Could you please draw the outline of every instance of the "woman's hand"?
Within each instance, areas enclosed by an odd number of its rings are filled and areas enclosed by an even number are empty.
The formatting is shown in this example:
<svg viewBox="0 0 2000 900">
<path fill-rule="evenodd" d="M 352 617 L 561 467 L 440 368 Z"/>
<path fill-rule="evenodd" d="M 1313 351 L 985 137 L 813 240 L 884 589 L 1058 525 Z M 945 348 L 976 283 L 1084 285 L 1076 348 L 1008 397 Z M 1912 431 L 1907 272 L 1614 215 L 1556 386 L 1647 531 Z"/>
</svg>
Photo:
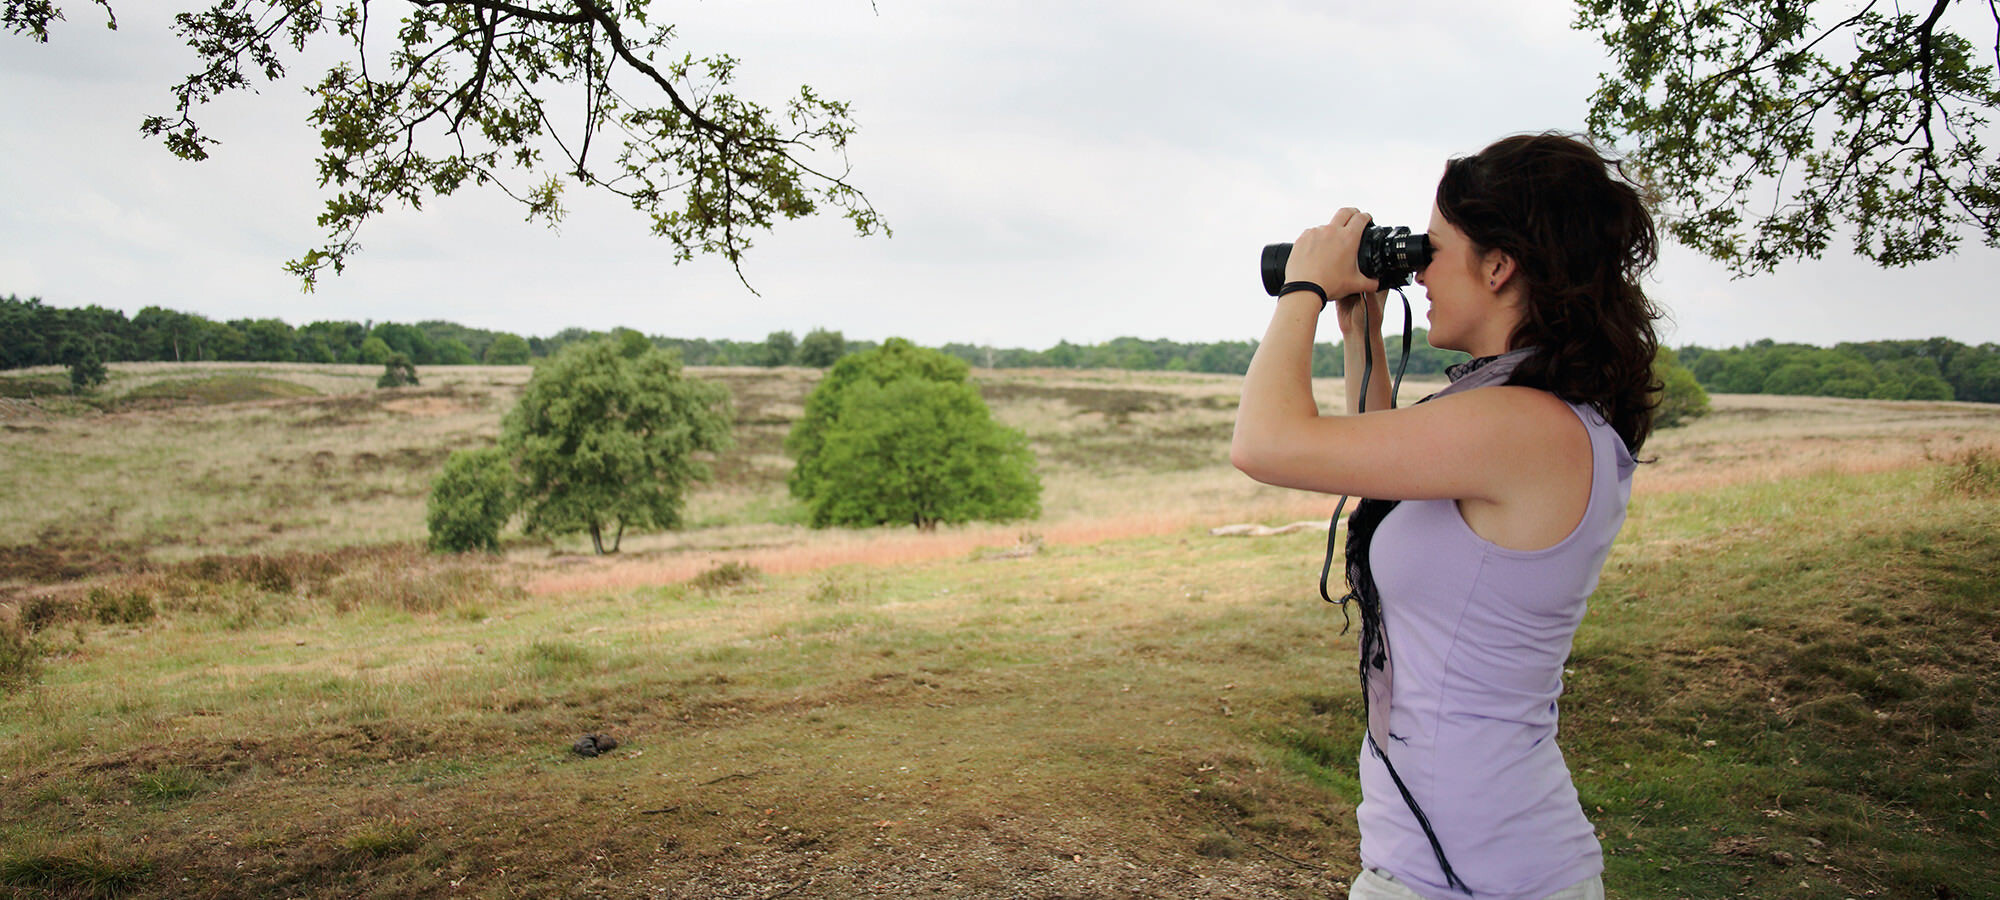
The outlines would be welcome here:
<svg viewBox="0 0 2000 900">
<path fill-rule="evenodd" d="M 1366 335 L 1372 330 L 1374 334 L 1379 334 L 1382 327 L 1387 292 L 1377 291 L 1369 291 L 1341 296 L 1335 302 L 1338 324 L 1344 336 Z M 1364 311 L 1368 318 L 1363 318 Z"/>
<path fill-rule="evenodd" d="M 1324 289 L 1329 297 L 1348 305 L 1350 295 L 1378 291 L 1376 280 L 1362 277 L 1358 269 L 1357 254 L 1363 233 L 1372 220 L 1370 216 L 1353 208 L 1341 208 L 1328 224 L 1305 230 L 1295 242 L 1286 266 L 1285 281 L 1310 281 Z M 1341 317 L 1343 330 L 1347 328 L 1348 317 L 1344 311 Z M 1375 307 L 1379 310 L 1380 300 L 1378 296 Z"/>
</svg>

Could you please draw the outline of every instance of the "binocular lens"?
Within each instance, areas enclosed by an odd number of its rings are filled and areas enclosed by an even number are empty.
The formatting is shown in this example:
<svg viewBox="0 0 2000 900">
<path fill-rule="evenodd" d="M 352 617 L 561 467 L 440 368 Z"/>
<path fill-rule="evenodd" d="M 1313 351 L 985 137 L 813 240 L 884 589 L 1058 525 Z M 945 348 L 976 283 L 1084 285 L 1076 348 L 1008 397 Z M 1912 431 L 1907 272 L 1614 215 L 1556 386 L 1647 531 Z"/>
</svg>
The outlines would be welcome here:
<svg viewBox="0 0 2000 900">
<path fill-rule="evenodd" d="M 1412 234 L 1407 227 L 1371 226 L 1366 228 L 1357 251 L 1357 266 L 1362 275 L 1376 280 L 1381 291 L 1404 286 L 1410 282 L 1414 273 L 1427 267 L 1432 253 L 1426 234 Z M 1284 273 L 1293 245 L 1289 243 L 1273 243 L 1263 247 L 1260 263 L 1260 274 L 1267 294 L 1277 296 L 1284 282 Z"/>
</svg>

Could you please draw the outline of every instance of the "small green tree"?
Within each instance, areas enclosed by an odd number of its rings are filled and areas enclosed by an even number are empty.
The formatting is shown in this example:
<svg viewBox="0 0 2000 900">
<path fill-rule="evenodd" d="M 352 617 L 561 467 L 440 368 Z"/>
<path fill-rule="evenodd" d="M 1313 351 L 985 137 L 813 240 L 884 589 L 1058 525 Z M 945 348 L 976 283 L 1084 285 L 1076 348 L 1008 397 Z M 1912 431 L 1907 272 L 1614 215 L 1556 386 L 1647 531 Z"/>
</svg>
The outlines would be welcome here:
<svg viewBox="0 0 2000 900">
<path fill-rule="evenodd" d="M 969 366 L 964 362 L 941 352 L 920 348 L 903 338 L 890 338 L 878 348 L 842 357 L 807 397 L 802 415 L 785 438 L 785 451 L 797 462 L 788 482 L 793 497 L 808 499 L 819 476 L 819 457 L 826 433 L 837 416 L 841 396 L 851 385 L 864 381 L 881 385 L 908 375 L 949 383 L 963 382 L 969 374 Z"/>
<path fill-rule="evenodd" d="M 687 487 L 709 473 L 696 454 L 724 449 L 730 442 L 727 390 L 683 375 L 677 356 L 651 347 L 631 359 L 620 353 L 620 341 L 600 340 L 571 345 L 537 366 L 519 402 L 504 420 L 501 444 L 519 471 L 525 530 L 531 534 L 568 534 L 587 530 L 597 553 L 616 552 L 627 526 L 678 528 Z M 612 529 L 608 551 L 605 530 Z"/>
<path fill-rule="evenodd" d="M 654 344 L 642 333 L 634 329 L 621 327 L 613 330 L 611 337 L 616 344 L 620 355 L 628 359 L 635 359 L 654 348 Z"/>
<path fill-rule="evenodd" d="M 1662 384 L 1654 414 L 1654 425 L 1659 428 L 1667 428 L 1685 424 L 1708 413 L 1711 407 L 1709 396 L 1688 368 L 1679 364 L 1676 353 L 1662 346 L 1656 356 L 1653 367 L 1655 376 Z"/>
<path fill-rule="evenodd" d="M 369 365 L 386 363 L 395 352 L 380 336 L 369 335 L 361 344 L 359 350 L 359 362 Z"/>
<path fill-rule="evenodd" d="M 942 522 L 1027 518 L 1039 514 L 1040 484 L 1024 434 L 996 423 L 975 387 L 966 380 L 968 368 L 962 360 L 896 338 L 874 350 L 842 358 L 808 397 L 805 413 L 787 438 L 786 446 L 797 462 L 791 481 L 791 492 L 809 506 L 812 525 L 871 525 L 906 522 L 927 530 Z"/>
<path fill-rule="evenodd" d="M 108 371 L 102 359 L 95 352 L 81 354 L 75 357 L 69 365 L 68 369 L 72 392 L 78 394 L 85 394 L 104 384 L 108 379 Z"/>
<path fill-rule="evenodd" d="M 430 549 L 441 552 L 499 551 L 499 533 L 514 510 L 514 496 L 517 480 L 504 451 L 497 446 L 453 452 L 433 485 L 427 504 L 427 519 Z"/>
<path fill-rule="evenodd" d="M 377 388 L 395 388 L 405 386 L 417 386 L 419 382 L 415 366 L 408 355 L 394 351 L 384 363 L 384 372 L 378 379 Z"/>
<path fill-rule="evenodd" d="M 503 333 L 498 335 L 487 349 L 483 361 L 490 365 L 524 365 L 529 363 L 531 358 L 531 350 L 526 340 L 512 333 Z"/>
<path fill-rule="evenodd" d="M 815 328 L 800 341 L 796 354 L 796 361 L 798 365 L 816 368 L 828 368 L 846 354 L 846 343 L 841 332 Z"/>
<path fill-rule="evenodd" d="M 760 351 L 760 364 L 766 367 L 776 367 L 792 364 L 796 350 L 796 340 L 791 331 L 773 331 L 768 335 Z"/>
</svg>

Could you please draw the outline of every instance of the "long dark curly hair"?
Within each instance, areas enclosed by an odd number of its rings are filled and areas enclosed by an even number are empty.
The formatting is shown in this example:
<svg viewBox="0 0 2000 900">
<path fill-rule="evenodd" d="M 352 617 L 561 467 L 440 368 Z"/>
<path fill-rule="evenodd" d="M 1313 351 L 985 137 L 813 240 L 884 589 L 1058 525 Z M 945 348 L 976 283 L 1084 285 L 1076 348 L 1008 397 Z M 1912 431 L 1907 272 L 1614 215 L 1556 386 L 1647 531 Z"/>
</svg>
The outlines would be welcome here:
<svg viewBox="0 0 2000 900">
<path fill-rule="evenodd" d="M 1652 369 L 1658 345 L 1653 323 L 1662 316 L 1641 288 L 1640 279 L 1657 259 L 1658 242 L 1646 189 L 1628 174 L 1622 161 L 1607 157 L 1584 138 L 1558 132 L 1507 137 L 1470 156 L 1450 160 L 1436 190 L 1436 203 L 1441 216 L 1464 233 L 1478 253 L 1498 249 L 1513 259 L 1526 291 L 1522 318 L 1511 337 L 1511 348 L 1536 347 L 1541 351 L 1519 364 L 1509 382 L 1544 389 L 1570 402 L 1592 406 L 1608 421 L 1635 455 L 1649 434 L 1659 386 Z"/>
</svg>

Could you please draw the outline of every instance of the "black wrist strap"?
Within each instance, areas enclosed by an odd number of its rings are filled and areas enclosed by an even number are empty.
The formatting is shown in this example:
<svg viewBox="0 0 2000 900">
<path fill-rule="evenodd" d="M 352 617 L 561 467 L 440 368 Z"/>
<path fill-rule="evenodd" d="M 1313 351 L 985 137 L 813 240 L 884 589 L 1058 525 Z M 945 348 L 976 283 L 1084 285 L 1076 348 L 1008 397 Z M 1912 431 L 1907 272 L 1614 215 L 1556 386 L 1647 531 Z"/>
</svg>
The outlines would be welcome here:
<svg viewBox="0 0 2000 900">
<path fill-rule="evenodd" d="M 1283 284 L 1277 293 L 1280 297 L 1296 291 L 1308 291 L 1318 296 L 1322 302 L 1322 308 L 1329 300 L 1328 294 L 1322 287 L 1315 283 L 1307 281 L 1294 281 Z"/>
</svg>

